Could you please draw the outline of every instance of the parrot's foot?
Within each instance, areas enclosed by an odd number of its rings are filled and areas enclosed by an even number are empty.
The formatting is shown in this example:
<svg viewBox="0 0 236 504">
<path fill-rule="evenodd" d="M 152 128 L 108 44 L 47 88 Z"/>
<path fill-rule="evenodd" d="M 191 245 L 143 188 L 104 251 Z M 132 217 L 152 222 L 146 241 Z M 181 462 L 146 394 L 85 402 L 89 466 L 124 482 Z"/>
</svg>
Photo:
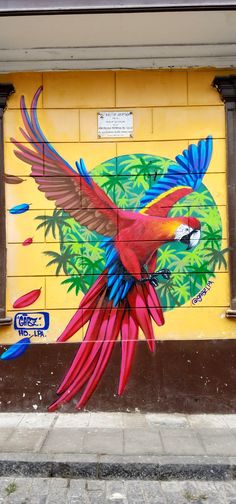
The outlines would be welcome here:
<svg viewBox="0 0 236 504">
<path fill-rule="evenodd" d="M 158 286 L 159 282 L 158 281 L 158 276 L 162 276 L 164 279 L 169 280 L 171 273 L 171 271 L 166 268 L 164 268 L 152 274 L 149 274 L 147 273 L 145 278 L 143 278 L 138 282 L 140 283 L 144 283 L 148 281 L 152 284 L 151 285 L 155 287 Z"/>
</svg>

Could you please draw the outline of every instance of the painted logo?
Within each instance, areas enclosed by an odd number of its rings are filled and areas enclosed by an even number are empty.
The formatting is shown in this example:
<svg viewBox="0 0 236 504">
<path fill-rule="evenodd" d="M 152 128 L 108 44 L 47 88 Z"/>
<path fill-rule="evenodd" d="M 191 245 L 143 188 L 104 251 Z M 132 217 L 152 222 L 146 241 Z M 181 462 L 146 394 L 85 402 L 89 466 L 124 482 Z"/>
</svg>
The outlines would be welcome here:
<svg viewBox="0 0 236 504">
<path fill-rule="evenodd" d="M 50 321 L 48 312 L 20 312 L 15 315 L 14 320 L 14 329 L 18 331 L 20 336 L 45 336 L 44 332 L 49 328 L 49 323 Z"/>
</svg>

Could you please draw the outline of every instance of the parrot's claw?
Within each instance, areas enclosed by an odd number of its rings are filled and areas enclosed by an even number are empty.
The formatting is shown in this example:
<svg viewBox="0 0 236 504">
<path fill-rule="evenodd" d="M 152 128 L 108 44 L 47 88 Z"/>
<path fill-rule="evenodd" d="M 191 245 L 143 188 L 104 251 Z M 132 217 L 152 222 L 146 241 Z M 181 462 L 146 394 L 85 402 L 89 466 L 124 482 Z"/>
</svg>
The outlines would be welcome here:
<svg viewBox="0 0 236 504">
<path fill-rule="evenodd" d="M 156 277 L 154 276 L 156 275 L 152 275 L 150 279 L 149 280 L 151 284 L 153 287 L 157 287 L 159 283 Z"/>
<path fill-rule="evenodd" d="M 164 268 L 152 274 L 146 274 L 146 277 L 141 279 L 139 282 L 140 283 L 144 283 L 148 281 L 150 282 L 153 287 L 154 287 L 158 286 L 159 282 L 158 281 L 158 276 L 162 276 L 164 279 L 169 280 L 171 273 L 171 271 L 166 268 Z"/>
<path fill-rule="evenodd" d="M 169 280 L 169 279 L 171 275 L 171 271 L 169 269 L 165 268 L 163 269 L 162 269 L 156 272 L 154 275 L 160 275 L 165 279 Z"/>
</svg>

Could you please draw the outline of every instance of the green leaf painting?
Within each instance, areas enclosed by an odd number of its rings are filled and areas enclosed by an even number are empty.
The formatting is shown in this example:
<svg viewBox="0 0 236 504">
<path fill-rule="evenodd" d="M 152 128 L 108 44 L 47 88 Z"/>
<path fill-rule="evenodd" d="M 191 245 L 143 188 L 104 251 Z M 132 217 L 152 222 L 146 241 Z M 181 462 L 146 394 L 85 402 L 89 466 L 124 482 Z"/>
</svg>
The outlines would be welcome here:
<svg viewBox="0 0 236 504">
<path fill-rule="evenodd" d="M 163 310 L 169 310 L 186 303 L 204 287 L 209 279 L 215 276 L 215 270 L 226 269 L 227 265 L 226 259 L 227 249 L 222 247 L 222 227 L 220 214 L 216 204 L 211 194 L 205 185 L 201 184 L 199 188 L 176 203 L 171 210 L 169 215 L 173 217 L 189 215 L 198 218 L 201 223 L 201 240 L 197 247 L 187 251 L 180 242 L 173 242 L 165 244 L 159 249 L 157 266 L 157 270 L 168 268 L 172 273 L 169 279 L 159 278 L 159 284 L 156 288 Z M 51 236 L 60 242 L 60 252 L 49 251 L 44 253 L 50 258 L 48 265 L 55 265 L 55 274 L 63 273 L 67 276 L 62 280 L 62 284 L 76 295 L 87 292 L 98 276 L 105 269 L 105 252 L 101 245 L 103 237 L 95 232 L 91 232 L 85 227 L 80 226 L 77 222 L 62 210 L 55 209 L 50 215 L 36 217 L 40 221 L 38 228 L 44 227 L 46 236 Z M 177 163 L 164 157 L 143 154 L 119 156 L 98 165 L 91 172 L 93 177 L 99 177 L 98 182 L 104 190 L 119 208 L 124 208 L 138 209 L 140 200 L 147 190 L 154 184 L 156 180 L 167 172 L 169 166 Z"/>
</svg>

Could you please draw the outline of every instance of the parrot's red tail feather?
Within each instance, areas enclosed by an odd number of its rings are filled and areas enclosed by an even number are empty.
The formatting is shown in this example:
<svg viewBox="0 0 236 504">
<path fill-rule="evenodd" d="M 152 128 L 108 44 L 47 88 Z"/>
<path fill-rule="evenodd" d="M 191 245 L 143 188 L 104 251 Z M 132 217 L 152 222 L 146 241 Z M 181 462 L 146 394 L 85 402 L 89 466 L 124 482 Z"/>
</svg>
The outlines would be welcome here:
<svg viewBox="0 0 236 504">
<path fill-rule="evenodd" d="M 88 400 L 91 395 L 96 387 L 106 367 L 113 349 L 116 340 L 119 334 L 124 311 L 124 309 L 120 308 L 113 308 L 110 312 L 108 323 L 106 330 L 104 341 L 98 361 L 95 369 L 93 374 L 90 379 L 81 397 L 76 406 L 77 410 L 78 409 L 82 408 Z"/>
<path fill-rule="evenodd" d="M 142 284 L 137 284 L 128 292 L 128 299 L 131 309 L 134 318 L 139 326 L 143 332 L 146 338 L 148 346 L 151 352 L 154 352 L 155 348 L 155 339 L 152 325 L 146 302 Z"/>
<path fill-rule="evenodd" d="M 105 271 L 97 280 L 82 300 L 79 308 L 57 341 L 64 342 L 76 333 L 85 323 L 89 322 L 85 336 L 76 354 L 72 363 L 57 392 L 61 396 L 50 406 L 49 411 L 55 411 L 59 406 L 68 402 L 84 387 L 80 400 L 76 404 L 77 409 L 82 408 L 87 402 L 97 386 L 105 370 L 117 339 L 120 332 L 122 343 L 122 355 L 119 385 L 118 392 L 120 396 L 123 392 L 130 374 L 136 345 L 138 338 L 139 327 L 143 332 L 152 353 L 155 348 L 155 341 L 151 318 L 160 326 L 164 323 L 162 311 L 154 288 L 149 284 L 134 284 L 130 289 L 125 300 L 120 302 L 115 308 L 112 301 L 108 299 L 108 290 Z"/>
<path fill-rule="evenodd" d="M 134 356 L 135 349 L 138 337 L 138 326 L 136 322 L 130 313 L 126 312 L 122 322 L 121 330 L 122 344 L 122 356 L 120 377 L 118 390 L 118 394 L 122 395 L 126 385 L 129 377 Z"/>
<path fill-rule="evenodd" d="M 83 298 L 80 304 L 81 309 L 82 308 L 89 308 L 96 303 L 97 298 L 101 296 L 101 292 L 103 287 L 106 286 L 107 278 L 106 276 L 107 270 L 105 270 L 102 275 L 100 275 L 86 294 Z"/>
<path fill-rule="evenodd" d="M 92 353 L 94 349 L 94 344 L 96 340 L 96 331 L 98 334 L 98 329 L 102 323 L 102 319 L 104 314 L 102 310 L 95 310 L 91 319 L 83 342 L 87 344 L 81 345 L 73 361 L 71 366 L 59 388 L 57 391 L 58 394 L 60 394 L 71 384 L 78 374 L 88 358 Z"/>
<path fill-rule="evenodd" d="M 144 293 L 148 308 L 149 311 L 153 319 L 156 323 L 158 326 L 162 326 L 164 323 L 164 318 L 162 309 L 160 305 L 158 297 L 155 290 L 151 284 L 149 283 L 145 283 L 147 284 L 143 285 Z"/>
<path fill-rule="evenodd" d="M 104 335 L 106 332 L 108 321 L 109 319 L 110 309 L 108 309 L 103 311 L 103 319 L 100 325 L 97 325 L 94 334 L 94 339 L 96 336 L 97 340 L 92 342 L 92 349 L 84 366 L 80 366 L 79 357 L 81 350 L 87 350 L 90 344 L 83 341 L 77 353 L 72 365 L 73 365 L 76 359 L 77 363 L 77 373 L 78 374 L 74 373 L 74 379 L 72 382 L 70 372 L 70 368 L 63 382 L 58 391 L 58 393 L 64 392 L 57 401 L 50 406 L 50 411 L 55 411 L 59 405 L 69 402 L 81 389 L 88 379 L 92 376 L 98 361 L 100 355 L 99 351 L 104 343 Z"/>
<path fill-rule="evenodd" d="M 68 403 L 83 386 L 89 378 L 94 370 L 98 360 L 98 355 L 97 357 L 94 361 L 90 367 L 90 368 L 84 376 L 77 388 L 74 387 L 68 388 L 66 392 L 61 396 L 53 403 L 49 406 L 48 411 L 52 412 L 56 411 L 58 407 L 66 403 Z"/>
<path fill-rule="evenodd" d="M 82 300 L 78 309 L 60 336 L 57 341 L 59 342 L 63 342 L 67 340 L 71 337 L 84 325 L 90 320 L 93 315 L 96 304 L 98 301 L 98 296 L 100 299 L 99 307 L 101 304 L 101 297 L 104 290 L 104 295 L 105 293 L 106 279 L 105 275 L 100 275 L 96 281 L 88 292 Z"/>
</svg>

